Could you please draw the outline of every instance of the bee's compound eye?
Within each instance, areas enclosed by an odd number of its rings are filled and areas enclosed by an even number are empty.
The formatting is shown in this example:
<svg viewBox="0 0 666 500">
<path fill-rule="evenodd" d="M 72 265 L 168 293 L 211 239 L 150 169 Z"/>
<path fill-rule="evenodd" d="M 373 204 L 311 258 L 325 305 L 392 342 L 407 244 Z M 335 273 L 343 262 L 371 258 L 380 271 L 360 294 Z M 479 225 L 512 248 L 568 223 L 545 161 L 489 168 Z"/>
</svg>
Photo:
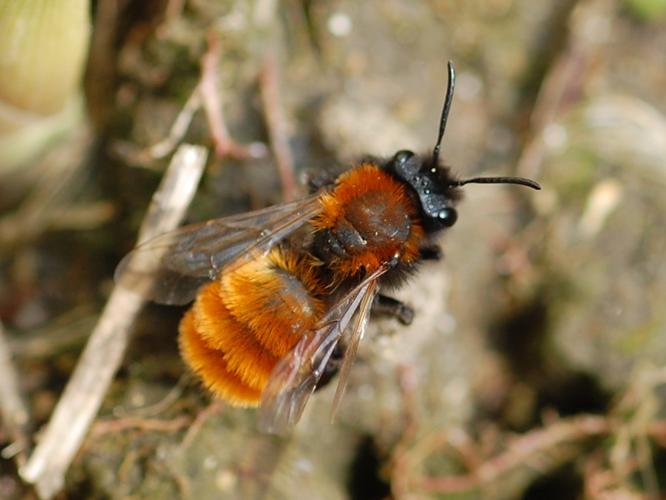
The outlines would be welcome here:
<svg viewBox="0 0 666 500">
<path fill-rule="evenodd" d="M 454 225 L 458 218 L 456 209 L 450 207 L 446 207 L 438 213 L 437 217 L 440 223 L 447 227 L 450 227 Z"/>
<path fill-rule="evenodd" d="M 406 163 L 413 157 L 414 157 L 414 153 L 410 151 L 406 150 L 400 150 L 395 154 L 394 158 L 394 162 L 395 162 L 397 166 L 402 166 Z"/>
</svg>

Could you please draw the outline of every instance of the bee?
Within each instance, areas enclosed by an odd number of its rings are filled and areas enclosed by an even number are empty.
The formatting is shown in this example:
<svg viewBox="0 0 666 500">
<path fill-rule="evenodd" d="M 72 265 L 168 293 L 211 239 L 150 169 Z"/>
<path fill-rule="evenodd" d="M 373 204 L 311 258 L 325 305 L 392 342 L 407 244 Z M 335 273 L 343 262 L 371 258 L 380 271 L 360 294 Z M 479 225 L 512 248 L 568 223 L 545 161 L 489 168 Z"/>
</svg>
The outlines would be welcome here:
<svg viewBox="0 0 666 500">
<path fill-rule="evenodd" d="M 179 325 L 179 344 L 183 359 L 213 394 L 234 406 L 259 407 L 259 426 L 270 432 L 283 433 L 298 421 L 311 394 L 337 371 L 338 381 L 332 409 L 334 414 L 343 394 L 354 357 L 365 332 L 371 310 L 387 311 L 407 325 L 414 313 L 407 305 L 380 293 L 380 289 L 396 287 L 417 270 L 422 261 L 439 259 L 442 254 L 434 239 L 456 222 L 462 186 L 472 183 L 510 183 L 540 189 L 535 181 L 518 177 L 479 177 L 458 180 L 440 161 L 440 150 L 453 98 L 455 83 L 454 65 L 448 64 L 448 83 L 435 146 L 431 154 L 421 155 L 402 149 L 387 159 L 368 157 L 334 179 L 320 182 L 315 193 L 301 200 L 180 228 L 138 246 L 122 260 L 115 273 L 118 283 L 162 304 L 182 305 L 194 301 Z"/>
</svg>

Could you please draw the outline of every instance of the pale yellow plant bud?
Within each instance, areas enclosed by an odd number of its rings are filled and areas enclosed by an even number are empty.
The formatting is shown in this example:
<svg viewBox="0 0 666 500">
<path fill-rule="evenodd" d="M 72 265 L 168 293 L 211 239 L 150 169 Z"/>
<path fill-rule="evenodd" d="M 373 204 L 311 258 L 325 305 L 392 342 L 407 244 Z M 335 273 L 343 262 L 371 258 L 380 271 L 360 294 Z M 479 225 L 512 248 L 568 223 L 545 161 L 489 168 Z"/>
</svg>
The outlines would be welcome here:
<svg viewBox="0 0 666 500">
<path fill-rule="evenodd" d="M 90 30 L 89 2 L 85 0 L 0 0 L 0 174 L 24 162 L 39 152 L 57 135 L 70 126 L 75 116 L 79 116 L 81 79 L 89 44 Z"/>
</svg>

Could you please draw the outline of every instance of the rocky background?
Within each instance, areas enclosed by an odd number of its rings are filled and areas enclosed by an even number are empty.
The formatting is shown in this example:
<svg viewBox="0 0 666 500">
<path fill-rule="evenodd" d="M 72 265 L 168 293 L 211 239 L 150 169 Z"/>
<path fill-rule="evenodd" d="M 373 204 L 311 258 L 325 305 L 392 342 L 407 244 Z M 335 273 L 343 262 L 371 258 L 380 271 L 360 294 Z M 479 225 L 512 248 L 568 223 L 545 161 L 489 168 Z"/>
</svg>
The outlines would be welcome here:
<svg viewBox="0 0 666 500">
<path fill-rule="evenodd" d="M 234 409 L 211 400 L 186 373 L 177 351 L 176 330 L 183 308 L 148 305 L 137 319 L 125 359 L 67 476 L 62 498 L 282 498 L 286 499 L 463 498 L 661 498 L 666 492 L 666 3 L 662 0 L 418 0 L 226 0 L 78 1 L 64 0 L 60 9 L 45 9 L 39 0 L 28 14 L 0 1 L 0 47 L 5 54 L 15 49 L 14 15 L 40 20 L 19 63 L 3 67 L 0 90 L 9 113 L 0 122 L 0 328 L 14 367 L 29 416 L 15 429 L 6 417 L 0 431 L 0 498 L 37 498 L 19 473 L 65 386 L 113 286 L 113 267 L 132 247 L 145 210 L 177 143 L 201 144 L 211 149 L 206 171 L 186 219 L 191 222 L 269 205 L 299 195 L 305 173 L 348 164 L 363 154 L 389 155 L 403 148 L 431 150 L 446 86 L 446 61 L 454 61 L 458 76 L 456 96 L 443 145 L 443 159 L 460 175 L 520 175 L 537 179 L 544 188 L 538 193 L 513 186 L 466 186 L 458 223 L 443 237 L 444 261 L 428 265 L 397 295 L 415 308 L 417 316 L 409 328 L 387 319 L 374 320 L 359 353 L 337 421 L 328 423 L 334 386 L 315 394 L 294 434 L 283 439 L 257 433 L 254 411 Z M 29 79 L 34 52 L 61 62 Z M 184 128 L 173 127 L 178 117 L 192 118 Z"/>
</svg>

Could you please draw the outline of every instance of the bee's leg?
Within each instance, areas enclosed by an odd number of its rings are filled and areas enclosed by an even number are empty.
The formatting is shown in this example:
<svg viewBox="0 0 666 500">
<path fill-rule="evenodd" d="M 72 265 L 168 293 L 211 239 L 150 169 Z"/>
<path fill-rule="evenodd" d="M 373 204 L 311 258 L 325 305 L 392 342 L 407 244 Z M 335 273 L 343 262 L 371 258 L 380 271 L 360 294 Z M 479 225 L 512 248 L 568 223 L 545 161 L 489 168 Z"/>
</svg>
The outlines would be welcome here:
<svg viewBox="0 0 666 500">
<path fill-rule="evenodd" d="M 380 294 L 375 296 L 372 307 L 372 312 L 394 317 L 404 325 L 410 325 L 414 316 L 414 312 L 412 308 L 397 299 Z M 325 366 L 324 371 L 314 391 L 324 388 L 337 374 L 342 363 L 345 351 L 345 347 L 342 343 L 338 343 Z"/>
<path fill-rule="evenodd" d="M 437 261 L 443 259 L 443 253 L 440 246 L 436 244 L 432 244 L 420 248 L 419 251 L 420 258 L 424 260 L 433 260 Z"/>
<path fill-rule="evenodd" d="M 325 367 L 322 375 L 316 386 L 315 391 L 316 391 L 326 386 L 337 374 L 342 363 L 345 349 L 340 343 L 338 343 L 332 353 Z"/>
<path fill-rule="evenodd" d="M 402 325 L 410 325 L 414 316 L 414 311 L 411 307 L 396 299 L 382 294 L 376 294 L 372 307 L 372 312 L 393 317 L 397 319 Z"/>
</svg>

